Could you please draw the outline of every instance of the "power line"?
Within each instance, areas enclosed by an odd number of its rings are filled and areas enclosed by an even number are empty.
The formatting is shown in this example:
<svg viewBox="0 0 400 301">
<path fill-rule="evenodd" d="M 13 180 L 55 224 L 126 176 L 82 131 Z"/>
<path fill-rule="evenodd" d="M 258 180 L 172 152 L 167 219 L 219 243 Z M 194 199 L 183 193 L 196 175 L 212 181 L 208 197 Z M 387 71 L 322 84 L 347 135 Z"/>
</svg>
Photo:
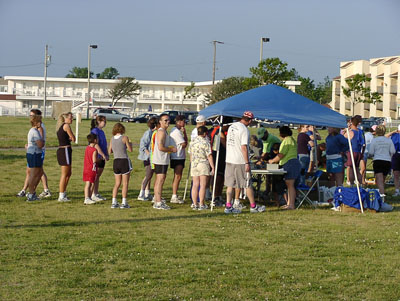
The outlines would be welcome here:
<svg viewBox="0 0 400 301">
<path fill-rule="evenodd" d="M 43 63 L 34 63 L 30 64 L 16 65 L 3 66 L 0 66 L 0 68 L 11 68 L 26 67 L 30 66 L 43 65 Z"/>
</svg>

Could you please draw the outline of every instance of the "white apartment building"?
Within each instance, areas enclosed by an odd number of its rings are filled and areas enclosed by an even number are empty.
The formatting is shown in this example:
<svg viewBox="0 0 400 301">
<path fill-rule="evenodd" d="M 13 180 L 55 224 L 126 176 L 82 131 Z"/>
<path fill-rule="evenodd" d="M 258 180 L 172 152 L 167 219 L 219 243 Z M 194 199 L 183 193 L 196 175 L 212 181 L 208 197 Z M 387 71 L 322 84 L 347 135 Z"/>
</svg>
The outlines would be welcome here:
<svg viewBox="0 0 400 301">
<path fill-rule="evenodd" d="M 399 118 L 400 94 L 400 86 L 398 82 L 398 77 L 400 66 L 400 56 L 393 56 L 389 57 L 373 58 L 369 60 L 363 60 L 340 62 L 340 76 L 334 78 L 332 84 L 332 98 L 331 107 L 342 114 L 351 116 L 351 101 L 343 93 L 342 86 L 346 87 L 346 79 L 351 78 L 356 74 L 365 74 L 371 78 L 369 85 L 372 92 L 378 92 L 381 96 L 381 102 L 375 104 L 363 103 L 357 103 L 354 107 L 354 115 L 360 114 L 363 117 L 382 117 Z"/>
<path fill-rule="evenodd" d="M 118 101 L 115 107 L 133 115 L 142 112 L 147 112 L 150 108 L 153 112 L 160 113 L 166 110 L 193 111 L 199 111 L 207 105 L 206 100 L 206 95 L 211 91 L 212 85 L 212 81 L 196 82 L 193 91 L 196 95 L 195 97 L 185 97 L 185 87 L 191 86 L 191 82 L 155 81 L 137 80 L 141 87 L 140 94 L 132 99 L 122 99 Z M 12 112 L 16 115 L 25 114 L 32 108 L 37 108 L 43 110 L 44 86 L 44 77 L 17 76 L 5 76 L 0 85 L 0 108 L 4 115 L 6 111 Z M 88 84 L 87 79 L 79 78 L 65 78 L 47 77 L 47 94 L 46 111 L 51 112 L 53 103 L 61 101 L 70 101 L 72 105 L 72 112 L 85 112 L 87 104 Z M 90 79 L 90 108 L 107 107 L 111 105 L 111 100 L 108 95 L 108 91 L 119 81 L 111 79 Z M 301 83 L 297 81 L 289 81 L 285 83 L 295 93 L 295 87 Z"/>
</svg>

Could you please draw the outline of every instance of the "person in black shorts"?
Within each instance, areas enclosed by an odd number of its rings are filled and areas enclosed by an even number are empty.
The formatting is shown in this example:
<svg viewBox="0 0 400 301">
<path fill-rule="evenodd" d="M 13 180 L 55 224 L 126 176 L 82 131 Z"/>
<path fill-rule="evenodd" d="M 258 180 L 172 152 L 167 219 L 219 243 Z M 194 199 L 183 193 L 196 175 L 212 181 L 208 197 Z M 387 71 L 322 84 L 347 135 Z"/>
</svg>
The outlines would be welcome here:
<svg viewBox="0 0 400 301">
<path fill-rule="evenodd" d="M 58 202 L 68 202 L 71 200 L 67 198 L 66 190 L 67 186 L 72 173 L 72 154 L 71 141 L 75 142 L 75 137 L 72 131 L 71 126 L 73 120 L 73 116 L 71 112 L 66 112 L 68 113 L 63 113 L 59 116 L 56 127 L 57 131 L 57 136 L 59 144 L 59 148 L 57 150 L 57 158 L 58 162 L 61 167 L 61 175 L 59 185 L 59 195 Z"/>
</svg>

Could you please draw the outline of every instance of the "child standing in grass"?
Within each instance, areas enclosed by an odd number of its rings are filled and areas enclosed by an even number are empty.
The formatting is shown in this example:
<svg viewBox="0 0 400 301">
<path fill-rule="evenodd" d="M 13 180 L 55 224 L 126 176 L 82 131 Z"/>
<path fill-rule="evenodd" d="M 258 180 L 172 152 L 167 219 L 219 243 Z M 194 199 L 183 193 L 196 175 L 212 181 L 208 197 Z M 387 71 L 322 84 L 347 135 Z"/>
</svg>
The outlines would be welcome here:
<svg viewBox="0 0 400 301">
<path fill-rule="evenodd" d="M 113 128 L 112 133 L 113 137 L 111 138 L 108 151 L 109 151 L 109 154 L 114 153 L 114 158 L 113 167 L 115 178 L 115 183 L 112 194 L 112 203 L 111 208 L 115 209 L 116 208 L 126 209 L 130 208 L 127 202 L 128 184 L 129 186 L 130 173 L 132 169 L 132 165 L 127 153 L 127 149 L 132 153 L 132 143 L 128 137 L 124 135 L 125 131 L 125 127 L 120 123 L 116 123 Z M 117 201 L 117 196 L 120 185 L 122 181 L 122 206 Z"/>
<path fill-rule="evenodd" d="M 94 134 L 88 134 L 87 138 L 89 145 L 86 147 L 84 159 L 83 176 L 83 180 L 85 183 L 84 193 L 85 197 L 84 204 L 87 205 L 91 205 L 97 202 L 91 198 L 94 189 L 94 185 L 97 177 L 97 157 L 98 153 L 96 148 L 97 140 L 97 136 Z"/>
</svg>

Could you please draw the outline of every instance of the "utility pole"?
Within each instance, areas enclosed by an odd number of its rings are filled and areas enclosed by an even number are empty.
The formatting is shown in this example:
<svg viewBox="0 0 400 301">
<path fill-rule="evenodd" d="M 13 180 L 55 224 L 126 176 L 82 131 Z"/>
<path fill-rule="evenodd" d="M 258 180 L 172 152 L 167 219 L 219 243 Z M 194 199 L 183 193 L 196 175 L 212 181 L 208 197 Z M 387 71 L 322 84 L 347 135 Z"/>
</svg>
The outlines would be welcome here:
<svg viewBox="0 0 400 301">
<path fill-rule="evenodd" d="M 224 42 L 214 40 L 213 42 L 212 40 L 214 50 L 213 63 L 213 70 L 212 85 L 214 85 L 215 81 L 215 77 L 216 61 L 216 45 L 217 43 L 222 44 L 224 44 Z"/>
<path fill-rule="evenodd" d="M 43 107 L 44 107 L 43 112 L 43 116 L 45 119 L 46 115 L 46 111 L 47 93 L 47 72 L 48 62 L 50 61 L 50 57 L 48 54 L 48 45 L 46 45 L 45 48 L 45 52 L 44 69 L 44 94 Z"/>
<path fill-rule="evenodd" d="M 96 45 L 89 45 L 88 48 L 88 86 L 87 91 L 88 89 L 87 96 L 87 111 L 86 118 L 89 119 L 89 114 L 90 90 L 90 73 L 91 55 L 91 48 L 96 49 L 97 49 L 98 46 Z"/>
<path fill-rule="evenodd" d="M 260 41 L 260 62 L 262 61 L 263 55 L 263 44 L 264 42 L 268 42 L 271 40 L 268 38 L 264 38 L 262 37 Z"/>
</svg>

